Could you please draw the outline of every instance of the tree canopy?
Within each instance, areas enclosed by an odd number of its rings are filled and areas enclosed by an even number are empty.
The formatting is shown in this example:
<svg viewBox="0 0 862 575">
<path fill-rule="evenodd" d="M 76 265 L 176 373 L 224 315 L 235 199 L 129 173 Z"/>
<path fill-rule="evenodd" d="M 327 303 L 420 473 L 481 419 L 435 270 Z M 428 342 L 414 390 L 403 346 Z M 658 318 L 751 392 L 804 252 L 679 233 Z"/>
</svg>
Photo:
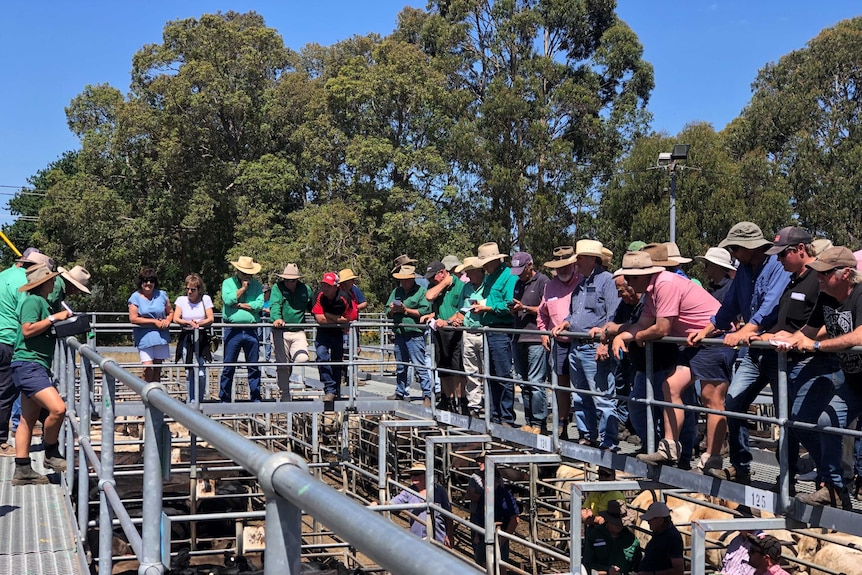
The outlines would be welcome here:
<svg viewBox="0 0 862 575">
<path fill-rule="evenodd" d="M 186 273 L 201 272 L 213 295 L 236 256 L 249 254 L 262 263 L 265 281 L 294 261 L 311 283 L 325 270 L 353 268 L 373 303 L 383 300 L 392 286 L 390 259 L 405 252 L 426 264 L 450 252 L 464 257 L 485 241 L 497 241 L 503 251 L 523 248 L 540 259 L 554 247 L 586 236 L 600 239 L 620 256 L 631 239 L 662 241 L 668 238 L 669 173 L 655 167 L 657 156 L 677 143 L 692 144 L 689 160 L 677 169 L 677 227 L 681 251 L 692 256 L 717 243 L 736 220 L 755 220 L 767 234 L 795 221 L 840 243 L 858 244 L 862 221 L 853 204 L 860 184 L 854 168 L 860 155 L 857 82 L 862 18 L 843 22 L 819 35 L 806 46 L 763 68 L 754 83 L 751 103 L 723 132 L 695 122 L 674 136 L 649 132 L 648 104 L 654 76 L 636 34 L 616 14 L 614 0 L 432 0 L 426 10 L 404 8 L 391 35 L 354 36 L 329 46 L 309 44 L 293 52 L 258 13 L 225 12 L 166 23 L 161 43 L 146 45 L 133 55 L 129 93 L 108 85 L 88 85 L 66 107 L 68 125 L 82 144 L 36 174 L 10 204 L 13 214 L 23 216 L 5 230 L 18 246 L 36 245 L 64 264 L 83 264 L 93 273 L 94 309 L 122 309 L 140 266 L 155 266 L 169 292 L 176 293 Z"/>
</svg>

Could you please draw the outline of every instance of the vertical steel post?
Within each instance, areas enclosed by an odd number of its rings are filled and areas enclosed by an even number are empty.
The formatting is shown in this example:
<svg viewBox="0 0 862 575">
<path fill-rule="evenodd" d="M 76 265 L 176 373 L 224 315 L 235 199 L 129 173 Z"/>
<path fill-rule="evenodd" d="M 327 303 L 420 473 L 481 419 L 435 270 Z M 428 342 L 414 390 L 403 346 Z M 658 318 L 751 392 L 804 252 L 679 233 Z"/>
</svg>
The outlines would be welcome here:
<svg viewBox="0 0 862 575">
<path fill-rule="evenodd" d="M 299 575 L 301 571 L 300 561 L 302 540 L 301 509 L 278 495 L 273 485 L 273 477 L 281 466 L 290 465 L 299 467 L 307 473 L 307 465 L 297 456 L 282 451 L 268 457 L 258 473 L 259 482 L 266 498 L 266 541 L 264 575 Z"/>
<path fill-rule="evenodd" d="M 483 347 L 483 369 L 482 380 L 484 397 L 485 413 L 484 417 L 486 430 L 490 429 L 490 425 L 492 412 L 492 407 L 489 376 L 490 372 L 490 358 L 488 336 L 487 328 L 482 327 Z"/>
<path fill-rule="evenodd" d="M 485 482 L 484 486 L 485 496 L 484 519 L 484 526 L 485 532 L 484 537 L 485 547 L 486 569 L 487 573 L 491 573 L 496 571 L 495 553 L 495 540 L 496 536 L 495 519 L 494 513 L 495 509 L 495 463 L 492 457 L 486 457 L 485 468 Z"/>
<path fill-rule="evenodd" d="M 164 414 L 149 404 L 147 395 L 154 389 L 163 389 L 160 383 L 150 383 L 144 387 L 141 394 L 145 407 L 144 436 L 143 506 L 142 515 L 142 539 L 143 547 L 139 570 L 139 575 L 159 575 L 165 572 L 165 567 L 161 562 L 161 520 L 163 500 L 163 484 L 161 454 L 162 443 L 161 438 L 164 431 Z"/>
<path fill-rule="evenodd" d="M 646 453 L 653 453 L 656 448 L 655 425 L 653 410 L 654 393 L 653 382 L 655 376 L 654 369 L 654 347 L 652 341 L 647 341 L 645 346 L 646 354 L 646 382 L 645 386 L 646 408 L 646 424 L 647 428 L 646 449 Z"/>
<path fill-rule="evenodd" d="M 705 559 L 706 547 L 705 543 L 706 533 L 703 527 L 696 521 L 691 522 L 691 575 L 705 575 L 706 571 Z"/>
<path fill-rule="evenodd" d="M 574 574 L 582 562 L 582 530 L 581 515 L 580 511 L 583 503 L 583 492 L 577 482 L 572 482 L 570 488 L 570 564 L 571 572 Z"/>
<path fill-rule="evenodd" d="M 115 391 L 115 380 L 113 376 L 103 371 L 102 392 L 102 433 L 100 454 L 101 476 L 99 483 L 100 510 L 99 521 L 99 573 L 112 573 L 112 540 L 113 536 L 112 515 L 112 508 L 104 490 L 105 484 L 109 483 L 115 486 L 114 471 L 114 432 L 115 418 L 114 413 Z"/>
<path fill-rule="evenodd" d="M 64 366 L 65 370 L 64 375 L 66 392 L 67 418 L 75 418 L 75 367 L 75 350 L 62 341 L 61 347 L 65 361 Z M 60 429 L 65 431 L 65 458 L 68 470 L 64 475 L 67 488 L 71 489 L 75 482 L 76 476 L 74 472 L 75 455 L 74 448 L 75 442 L 74 433 L 71 425 L 68 421 L 64 421 Z M 86 421 L 89 426 L 89 405 L 84 404 L 86 413 Z M 82 402 L 86 397 L 88 400 L 88 395 L 82 387 L 81 394 Z M 83 432 L 83 423 L 84 411 L 79 411 L 79 415 L 82 419 L 80 428 Z M 61 435 L 61 443 L 63 438 Z"/>
<path fill-rule="evenodd" d="M 84 450 L 80 449 L 78 455 L 78 465 L 77 474 L 78 526 L 79 536 L 84 537 L 86 533 L 89 520 L 89 486 L 88 471 L 89 467 Z M 81 376 L 79 391 L 78 413 L 79 421 L 79 444 L 82 439 L 90 440 L 91 435 L 91 415 L 90 396 L 86 385 L 85 366 L 82 355 L 81 358 L 80 372 Z M 67 453 L 67 468 L 71 476 L 74 462 L 73 445 Z M 74 364 L 71 375 L 74 377 Z M 68 453 L 72 453 L 71 462 Z"/>
<path fill-rule="evenodd" d="M 675 169 L 675 162 L 672 162 L 669 167 L 671 174 L 670 203 L 670 242 L 676 242 L 676 191 L 677 173 Z"/>
<path fill-rule="evenodd" d="M 778 379 L 777 383 L 778 389 L 777 405 L 778 409 L 779 441 L 778 450 L 779 472 L 779 509 L 783 512 L 791 508 L 790 485 L 792 473 L 787 464 L 789 451 L 787 423 L 789 419 L 788 392 L 788 360 L 787 353 L 783 351 L 778 351 Z"/>
</svg>

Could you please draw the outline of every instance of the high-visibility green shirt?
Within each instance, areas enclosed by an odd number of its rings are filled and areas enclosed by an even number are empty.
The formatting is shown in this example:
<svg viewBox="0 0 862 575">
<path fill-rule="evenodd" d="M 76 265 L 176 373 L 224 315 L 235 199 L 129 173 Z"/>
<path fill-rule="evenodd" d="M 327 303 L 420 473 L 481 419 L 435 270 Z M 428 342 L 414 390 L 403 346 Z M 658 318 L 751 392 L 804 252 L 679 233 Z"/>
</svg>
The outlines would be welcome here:
<svg viewBox="0 0 862 575">
<path fill-rule="evenodd" d="M 431 306 L 425 296 L 427 289 L 414 283 L 413 287 L 407 292 L 399 285 L 396 289 L 392 291 L 386 305 L 388 309 L 391 304 L 397 299 L 403 303 L 405 308 L 417 309 L 420 316 L 428 314 L 431 310 Z M 396 313 L 391 316 L 395 324 L 393 332 L 397 335 L 401 335 L 412 336 L 424 333 L 424 329 L 417 326 L 418 322 L 418 318 L 400 313 Z"/>
<path fill-rule="evenodd" d="M 13 265 L 0 273 L 0 343 L 15 347 L 20 328 L 20 322 L 18 314 L 18 308 L 20 301 L 27 295 L 17 289 L 26 284 L 26 272 L 24 268 Z"/>
<path fill-rule="evenodd" d="M 253 278 L 249 280 L 248 288 L 239 299 L 236 292 L 243 286 L 241 280 L 235 275 L 224 280 L 222 285 L 223 319 L 226 323 L 246 324 L 259 323 L 260 312 L 264 304 L 263 286 L 260 282 Z M 245 303 L 251 305 L 252 311 L 245 310 L 235 307 L 237 303 Z"/>
<path fill-rule="evenodd" d="M 298 324 L 304 322 L 306 312 L 310 312 L 313 299 L 313 295 L 310 288 L 304 283 L 297 281 L 293 292 L 289 291 L 283 281 L 278 281 L 271 291 L 270 302 L 270 314 L 271 322 L 280 319 L 287 324 Z M 302 327 L 286 327 L 287 331 L 301 331 Z"/>
<path fill-rule="evenodd" d="M 52 363 L 55 338 L 51 337 L 50 328 L 38 335 L 27 338 L 24 337 L 21 327 L 24 323 L 33 323 L 43 320 L 48 317 L 51 313 L 47 300 L 41 296 L 33 294 L 26 294 L 19 307 L 19 325 L 13 354 L 12 361 L 25 361 L 38 363 L 50 370 Z"/>
</svg>

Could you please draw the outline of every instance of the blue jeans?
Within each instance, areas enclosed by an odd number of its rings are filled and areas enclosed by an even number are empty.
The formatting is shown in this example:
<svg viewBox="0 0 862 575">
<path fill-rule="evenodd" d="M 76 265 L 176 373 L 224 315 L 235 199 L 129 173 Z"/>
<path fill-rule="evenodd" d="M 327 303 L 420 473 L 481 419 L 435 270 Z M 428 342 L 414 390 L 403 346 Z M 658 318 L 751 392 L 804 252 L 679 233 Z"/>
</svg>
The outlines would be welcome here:
<svg viewBox="0 0 862 575">
<path fill-rule="evenodd" d="M 513 425 L 515 421 L 514 402 L 514 383 L 510 381 L 503 381 L 497 378 L 511 379 L 512 373 L 512 338 L 510 334 L 495 332 L 488 332 L 487 335 L 489 355 L 490 373 L 488 384 L 491 397 L 491 422 L 496 423 L 505 423 Z"/>
<path fill-rule="evenodd" d="M 237 363 L 241 349 L 243 352 L 247 363 L 249 392 L 251 401 L 260 401 L 260 391 L 261 373 L 258 365 L 259 359 L 259 344 L 255 327 L 224 327 L 224 363 Z M 234 375 L 236 367 L 226 365 L 223 369 L 220 379 L 220 388 L 219 397 L 221 402 L 230 402 Z"/>
<path fill-rule="evenodd" d="M 405 335 L 396 335 L 394 341 L 395 345 L 396 373 L 396 385 L 395 394 L 401 397 L 407 397 L 409 393 L 410 382 L 408 378 L 408 372 L 411 367 L 419 379 L 423 397 L 431 398 L 432 392 L 432 386 L 429 371 L 426 366 L 426 346 L 424 333 L 411 336 Z M 412 366 L 408 366 L 408 361 Z"/>
<path fill-rule="evenodd" d="M 679 441 L 681 446 L 680 455 L 680 460 L 689 461 L 693 455 L 697 434 L 697 417 L 694 412 L 686 411 L 680 433 Z M 630 401 L 628 405 L 629 419 L 637 434 L 645 444 L 647 436 L 646 404 Z M 663 401 L 663 383 L 675 368 L 669 368 L 653 372 L 653 399 Z M 638 371 L 635 375 L 631 395 L 632 399 L 646 399 L 646 372 Z M 663 410 L 659 408 L 653 408 L 653 417 L 656 442 L 663 437 Z M 695 385 L 691 385 L 682 392 L 682 400 L 685 405 L 697 405 L 697 401 Z"/>
<path fill-rule="evenodd" d="M 268 362 L 271 360 L 272 350 L 272 330 L 271 326 L 267 325 L 258 327 L 258 338 L 263 343 L 264 349 L 264 360 Z"/>
<path fill-rule="evenodd" d="M 197 357 L 198 368 L 191 367 L 186 369 L 186 375 L 188 390 L 188 403 L 198 403 L 202 401 L 206 384 L 206 377 L 205 361 L 202 355 L 198 352 Z M 194 357 L 189 357 L 187 348 L 183 345 L 181 353 L 182 355 L 181 359 L 183 364 L 190 364 L 194 363 Z"/>
<path fill-rule="evenodd" d="M 600 442 L 600 446 L 606 448 L 618 446 L 618 423 L 615 396 L 615 382 L 612 371 L 611 360 L 597 361 L 595 357 L 597 344 L 589 344 L 572 344 L 569 357 L 571 382 L 576 390 L 587 390 L 601 394 L 599 395 L 576 394 L 574 404 L 577 426 L 582 438 Z"/>
<path fill-rule="evenodd" d="M 848 423 L 862 414 L 862 390 L 855 389 L 848 383 L 843 380 L 843 372 L 841 372 L 841 383 L 835 389 L 835 394 L 824 411 L 820 415 L 818 419 L 818 427 L 824 427 L 829 426 L 841 428 L 846 428 Z M 819 479 L 840 489 L 844 486 L 844 477 L 842 465 L 842 436 L 832 433 L 819 433 L 820 447 L 821 454 L 818 463 L 818 471 Z"/>
<path fill-rule="evenodd" d="M 725 399 L 725 412 L 747 413 L 749 407 L 768 382 L 772 386 L 773 397 L 777 399 L 777 360 L 773 351 L 748 350 L 748 353 L 743 356 L 730 384 Z M 730 463 L 738 470 L 750 471 L 752 458 L 749 432 L 746 420 L 728 416 L 728 442 Z"/>
<path fill-rule="evenodd" d="M 325 329 L 318 328 L 314 342 L 317 362 L 342 362 L 344 357 L 343 335 L 341 330 Z M 323 385 L 325 394 L 334 394 L 336 398 L 340 398 L 341 377 L 343 365 L 326 365 L 320 364 L 318 368 L 320 380 Z"/>
<path fill-rule="evenodd" d="M 534 383 L 545 383 L 548 371 L 548 352 L 539 342 L 531 342 L 523 343 L 517 342 L 515 346 L 515 353 L 514 360 L 516 370 L 523 381 Z M 521 387 L 526 424 L 543 428 L 548 415 L 546 389 L 524 383 Z"/>
</svg>

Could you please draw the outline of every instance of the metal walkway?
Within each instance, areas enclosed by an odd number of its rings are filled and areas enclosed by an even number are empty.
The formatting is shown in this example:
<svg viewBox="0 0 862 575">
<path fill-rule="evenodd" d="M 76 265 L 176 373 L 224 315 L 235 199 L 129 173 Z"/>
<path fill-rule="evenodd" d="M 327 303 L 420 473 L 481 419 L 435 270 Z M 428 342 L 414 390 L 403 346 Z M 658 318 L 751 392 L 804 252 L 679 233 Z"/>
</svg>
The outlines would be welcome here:
<svg viewBox="0 0 862 575">
<path fill-rule="evenodd" d="M 14 470 L 14 457 L 0 457 L 0 575 L 82 575 L 89 572 L 83 570 L 81 558 L 73 533 L 68 506 L 59 474 L 51 474 L 52 483 L 48 485 L 20 486 L 12 487 L 11 480 Z M 34 470 L 44 473 L 51 473 L 42 466 L 43 455 L 41 451 L 31 452 Z"/>
</svg>

